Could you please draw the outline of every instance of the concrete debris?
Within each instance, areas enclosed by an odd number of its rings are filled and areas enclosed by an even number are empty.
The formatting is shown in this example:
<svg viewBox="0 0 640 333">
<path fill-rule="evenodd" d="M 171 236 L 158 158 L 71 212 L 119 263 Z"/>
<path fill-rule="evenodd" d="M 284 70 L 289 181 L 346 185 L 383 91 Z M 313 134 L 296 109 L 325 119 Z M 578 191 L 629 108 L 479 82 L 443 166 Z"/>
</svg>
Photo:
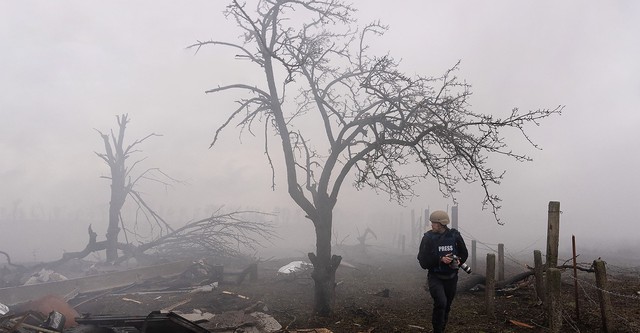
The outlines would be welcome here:
<svg viewBox="0 0 640 333">
<path fill-rule="evenodd" d="M 184 318 L 195 323 L 199 323 L 211 320 L 211 319 L 216 315 L 208 312 L 202 312 L 204 311 L 198 309 L 194 309 L 192 313 L 184 313 L 176 312 L 178 313 Z"/>
<path fill-rule="evenodd" d="M 191 293 L 204 292 L 210 292 L 218 288 L 218 282 L 216 282 L 202 286 L 196 287 L 188 291 Z"/>
<path fill-rule="evenodd" d="M 223 265 L 208 265 L 205 260 L 177 262 L 110 272 L 105 274 L 82 276 L 70 275 L 70 279 L 51 270 L 43 269 L 32 275 L 27 283 L 0 289 L 0 333 L 10 332 L 27 333 L 86 332 L 93 331 L 129 332 L 142 331 L 151 333 L 178 332 L 224 332 L 267 333 L 281 331 L 283 327 L 275 318 L 266 313 L 269 309 L 261 302 L 246 303 L 250 298 L 233 291 L 219 290 L 219 284 L 224 284 L 223 274 L 247 276 L 252 280 L 257 279 L 257 265 L 253 264 L 239 272 L 224 272 Z M 220 298 L 225 302 L 246 307 L 241 310 L 217 312 L 195 309 L 191 312 L 183 313 L 188 303 L 193 301 L 202 303 L 204 297 Z M 76 310 L 77 306 L 100 302 L 103 298 L 120 301 L 122 306 L 116 305 L 109 309 L 119 314 L 94 315 L 87 313 L 81 314 Z M 302 272 L 312 268 L 311 264 L 299 260 L 280 269 L 279 273 L 284 274 Z M 147 311 L 153 311 L 147 315 L 142 315 Z M 235 284 L 242 282 L 240 277 Z M 161 297 L 164 302 L 157 302 Z"/>
<path fill-rule="evenodd" d="M 212 331 L 230 333 L 236 332 L 241 328 L 244 333 L 267 333 L 276 332 L 282 329 L 282 326 L 270 315 L 260 312 L 245 313 L 242 309 L 237 311 L 229 311 L 214 315 L 207 323 L 200 323 L 201 326 Z"/>
<path fill-rule="evenodd" d="M 183 272 L 192 265 L 192 261 L 182 261 L 161 264 L 153 266 L 141 267 L 128 270 L 98 275 L 94 275 L 69 279 L 60 281 L 52 281 L 31 285 L 25 285 L 13 287 L 0 288 L 0 298 L 4 304 L 12 305 L 29 301 L 53 293 L 61 295 L 66 295 L 74 292 L 83 293 L 87 293 L 103 291 L 115 288 L 120 288 L 129 286 L 139 281 L 153 279 L 159 277 L 167 278 L 172 277 Z"/>
<path fill-rule="evenodd" d="M 44 269 L 44 268 L 30 276 L 27 280 L 23 285 L 33 285 L 43 283 L 51 282 L 68 280 L 68 278 L 61 274 L 57 273 L 52 270 Z"/>
<path fill-rule="evenodd" d="M 257 319 L 257 327 L 263 329 L 259 332 L 275 332 L 281 330 L 282 326 L 271 316 L 262 312 L 254 312 L 249 314 Z"/>
</svg>

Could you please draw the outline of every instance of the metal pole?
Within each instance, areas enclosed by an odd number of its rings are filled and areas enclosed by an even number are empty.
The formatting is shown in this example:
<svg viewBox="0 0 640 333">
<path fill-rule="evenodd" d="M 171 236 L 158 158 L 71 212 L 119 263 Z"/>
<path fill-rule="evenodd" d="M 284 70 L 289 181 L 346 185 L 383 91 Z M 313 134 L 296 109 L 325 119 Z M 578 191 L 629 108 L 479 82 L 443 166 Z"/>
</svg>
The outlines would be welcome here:
<svg viewBox="0 0 640 333">
<path fill-rule="evenodd" d="M 573 264 L 574 282 L 575 304 L 576 317 L 576 321 L 579 322 L 580 320 L 579 301 L 577 273 L 576 252 L 576 244 L 575 237 L 576 236 L 572 235 L 572 239 L 573 259 Z"/>
</svg>

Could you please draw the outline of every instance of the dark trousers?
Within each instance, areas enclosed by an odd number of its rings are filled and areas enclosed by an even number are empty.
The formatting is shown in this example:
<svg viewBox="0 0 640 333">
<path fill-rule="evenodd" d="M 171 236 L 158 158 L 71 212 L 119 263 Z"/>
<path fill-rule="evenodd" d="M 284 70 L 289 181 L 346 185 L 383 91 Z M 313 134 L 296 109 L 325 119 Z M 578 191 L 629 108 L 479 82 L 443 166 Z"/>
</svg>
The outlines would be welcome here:
<svg viewBox="0 0 640 333">
<path fill-rule="evenodd" d="M 451 306 L 456 293 L 457 287 L 458 275 L 456 274 L 453 278 L 447 279 L 443 279 L 439 278 L 433 274 L 429 274 L 427 280 L 430 294 L 433 299 L 433 308 L 432 317 L 433 333 L 443 333 L 448 320 L 448 318 Z"/>
</svg>

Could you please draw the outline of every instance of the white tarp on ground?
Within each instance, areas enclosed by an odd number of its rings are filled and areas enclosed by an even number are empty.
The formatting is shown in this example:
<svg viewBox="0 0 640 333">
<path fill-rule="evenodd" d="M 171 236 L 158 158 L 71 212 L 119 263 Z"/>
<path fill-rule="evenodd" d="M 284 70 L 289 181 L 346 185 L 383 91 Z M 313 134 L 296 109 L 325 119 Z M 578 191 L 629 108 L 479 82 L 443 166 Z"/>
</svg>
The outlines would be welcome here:
<svg viewBox="0 0 640 333">
<path fill-rule="evenodd" d="M 52 270 L 42 268 L 39 272 L 34 273 L 23 285 L 31 285 L 49 282 L 63 281 L 68 280 L 66 277 Z"/>
<path fill-rule="evenodd" d="M 300 272 L 307 270 L 313 267 L 310 263 L 302 261 L 294 261 L 282 267 L 278 270 L 279 275 L 280 274 L 288 274 Z"/>
<path fill-rule="evenodd" d="M 0 315 L 3 315 L 9 312 L 9 307 L 4 304 L 0 303 Z"/>
</svg>

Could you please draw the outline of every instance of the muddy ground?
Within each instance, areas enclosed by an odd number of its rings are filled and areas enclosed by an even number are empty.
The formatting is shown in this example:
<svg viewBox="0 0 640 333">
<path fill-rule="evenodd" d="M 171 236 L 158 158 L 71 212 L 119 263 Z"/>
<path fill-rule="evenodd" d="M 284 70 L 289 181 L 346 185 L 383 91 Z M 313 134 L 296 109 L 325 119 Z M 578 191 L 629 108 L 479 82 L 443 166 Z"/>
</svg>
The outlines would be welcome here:
<svg viewBox="0 0 640 333">
<path fill-rule="evenodd" d="M 426 274 L 418 265 L 413 254 L 384 254 L 380 252 L 358 257 L 345 257 L 344 262 L 355 267 L 342 266 L 337 273 L 336 299 L 333 314 L 327 318 L 312 315 L 313 283 L 308 274 L 284 275 L 276 273 L 279 268 L 292 261 L 306 258 L 273 259 L 258 263 L 258 279 L 253 282 L 248 279 L 237 285 L 229 275 L 214 291 L 194 293 L 136 293 L 132 290 L 104 295 L 94 298 L 76 298 L 72 303 L 84 302 L 76 307 L 80 313 L 96 315 L 146 315 L 152 311 L 165 309 L 185 313 L 197 311 L 219 314 L 224 312 L 248 309 L 263 311 L 277 320 L 283 326 L 283 331 L 296 329 L 325 328 L 333 332 L 430 332 L 431 300 L 424 288 Z M 546 327 L 543 306 L 537 301 L 532 277 L 515 289 L 497 291 L 495 302 L 495 313 L 487 313 L 484 293 L 460 291 L 454 302 L 448 332 L 546 332 Z M 572 271 L 562 272 L 564 332 L 600 332 L 601 323 L 598 296 L 593 273 L 579 272 L 578 305 L 580 320 L 576 319 L 575 297 Z M 609 266 L 610 296 L 614 311 L 615 332 L 640 332 L 640 273 L 638 269 Z M 246 266 L 248 261 L 225 262 L 225 270 L 239 270 Z M 507 267 L 505 276 L 524 271 L 526 267 Z M 460 284 L 470 277 L 462 272 Z M 147 290 L 157 289 L 161 283 L 154 287 L 151 282 Z"/>
</svg>

